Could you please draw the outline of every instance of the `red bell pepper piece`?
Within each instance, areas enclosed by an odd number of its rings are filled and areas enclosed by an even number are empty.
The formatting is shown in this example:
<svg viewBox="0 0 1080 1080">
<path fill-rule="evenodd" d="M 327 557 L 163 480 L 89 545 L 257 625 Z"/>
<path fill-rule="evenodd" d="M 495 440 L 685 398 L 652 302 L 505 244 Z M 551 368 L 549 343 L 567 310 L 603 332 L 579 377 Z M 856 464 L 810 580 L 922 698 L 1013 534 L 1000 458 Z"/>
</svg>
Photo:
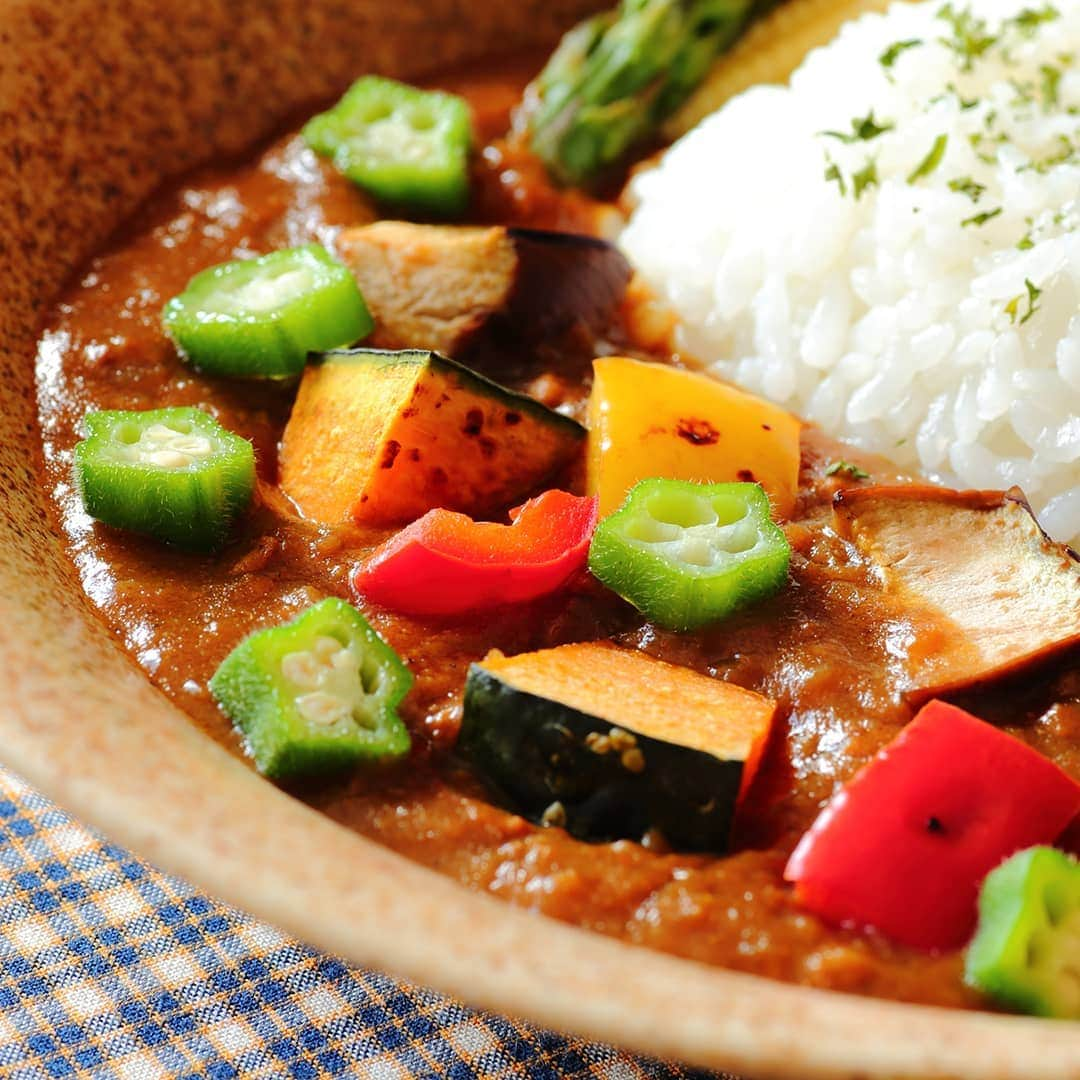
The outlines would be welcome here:
<svg viewBox="0 0 1080 1080">
<path fill-rule="evenodd" d="M 507 604 L 525 602 L 556 590 L 585 565 L 599 510 L 596 497 L 578 497 L 552 489 L 511 512 L 511 525 L 474 521 L 463 514 L 435 508 L 387 541 L 354 574 L 352 585 L 359 594 L 394 611 L 417 615 L 456 615 Z"/>
<path fill-rule="evenodd" d="M 897 942 L 924 949 L 961 947 L 975 928 L 978 889 L 985 876 L 1007 857 L 1028 846 L 1053 843 L 1080 810 L 1080 786 L 1058 767 L 1025 744 L 954 706 L 934 700 L 833 798 L 797 846 L 786 867 L 785 878 L 795 883 L 796 898 L 803 906 L 831 923 L 873 928 Z"/>
</svg>

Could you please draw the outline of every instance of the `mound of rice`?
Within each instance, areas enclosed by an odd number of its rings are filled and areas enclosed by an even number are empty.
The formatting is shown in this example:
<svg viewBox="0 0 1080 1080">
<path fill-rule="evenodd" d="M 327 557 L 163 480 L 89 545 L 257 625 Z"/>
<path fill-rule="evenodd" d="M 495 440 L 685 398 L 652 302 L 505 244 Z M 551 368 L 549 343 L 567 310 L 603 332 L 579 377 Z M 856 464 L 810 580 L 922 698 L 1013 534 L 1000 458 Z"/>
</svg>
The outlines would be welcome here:
<svg viewBox="0 0 1080 1080">
<path fill-rule="evenodd" d="M 789 407 L 829 432 L 949 485 L 995 488 L 1021 485 L 1050 533 L 1068 542 L 1080 533 L 1080 1 L 1056 0 L 1057 8 L 1031 0 L 975 0 L 971 8 L 933 1 L 892 7 L 847 25 L 830 45 L 810 54 L 787 88 L 761 86 L 739 96 L 696 128 L 631 185 L 636 209 L 620 243 L 633 263 L 682 318 L 679 347 L 711 364 L 718 374 Z"/>
</svg>

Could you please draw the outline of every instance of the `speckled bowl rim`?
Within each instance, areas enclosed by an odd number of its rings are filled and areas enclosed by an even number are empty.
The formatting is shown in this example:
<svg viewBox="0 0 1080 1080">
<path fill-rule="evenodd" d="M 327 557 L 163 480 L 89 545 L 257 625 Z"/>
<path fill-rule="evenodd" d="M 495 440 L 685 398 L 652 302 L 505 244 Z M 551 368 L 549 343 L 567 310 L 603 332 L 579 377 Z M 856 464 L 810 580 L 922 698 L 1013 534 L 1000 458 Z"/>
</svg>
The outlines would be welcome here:
<svg viewBox="0 0 1080 1080">
<path fill-rule="evenodd" d="M 593 935 L 475 894 L 332 823 L 267 784 L 201 734 L 143 678 L 88 609 L 62 551 L 36 479 L 38 453 L 31 358 L 36 326 L 64 277 L 159 181 L 212 152 L 234 152 L 260 137 L 301 103 L 333 93 L 362 68 L 408 73 L 550 34 L 590 5 L 586 0 L 507 4 L 398 0 L 265 0 L 261 4 L 210 0 L 198 6 L 169 0 L 70 0 L 56 5 L 10 0 L 0 10 L 0 127 L 6 152 L 0 163 L 0 569 L 0 760 L 83 819 L 159 866 L 323 949 L 502 1012 L 657 1055 L 763 1077 L 904 1077 L 1015 1080 L 1080 1078 L 1080 1027 L 900 1005 L 798 988 L 705 967 Z"/>
</svg>

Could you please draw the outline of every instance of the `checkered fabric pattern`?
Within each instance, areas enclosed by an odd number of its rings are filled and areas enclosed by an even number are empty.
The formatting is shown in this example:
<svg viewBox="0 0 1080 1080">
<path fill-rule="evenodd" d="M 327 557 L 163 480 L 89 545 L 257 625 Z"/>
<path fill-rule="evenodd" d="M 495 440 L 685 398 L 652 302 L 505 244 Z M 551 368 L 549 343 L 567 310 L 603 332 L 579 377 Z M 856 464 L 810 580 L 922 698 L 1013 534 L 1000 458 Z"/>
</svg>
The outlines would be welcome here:
<svg viewBox="0 0 1080 1080">
<path fill-rule="evenodd" d="M 6 1080 L 35 1080 L 71 1076 L 129 1080 L 160 1078 L 315 1078 L 336 1076 L 396 1080 L 412 1077 L 511 1077 L 622 1080 L 706 1078 L 706 1074 L 647 1060 L 468 1009 L 451 999 L 324 956 L 156 871 L 79 824 L 6 771 L 0 770 L 0 1076 Z"/>
</svg>

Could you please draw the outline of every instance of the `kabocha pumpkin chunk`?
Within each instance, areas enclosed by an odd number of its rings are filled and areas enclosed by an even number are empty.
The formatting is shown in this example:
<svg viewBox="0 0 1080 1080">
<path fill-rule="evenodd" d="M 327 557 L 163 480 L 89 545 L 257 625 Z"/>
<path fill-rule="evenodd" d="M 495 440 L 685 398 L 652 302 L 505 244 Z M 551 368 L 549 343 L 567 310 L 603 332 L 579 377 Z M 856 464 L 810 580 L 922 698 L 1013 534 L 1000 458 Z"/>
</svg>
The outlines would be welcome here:
<svg viewBox="0 0 1080 1080">
<path fill-rule="evenodd" d="M 789 412 L 702 374 L 622 357 L 604 357 L 594 361 L 594 381 L 589 406 L 588 491 L 599 496 L 601 517 L 617 509 L 634 483 L 652 476 L 709 483 L 732 481 L 757 482 L 767 491 L 775 516 L 788 518 L 794 510 L 800 461 L 800 423 Z"/>
<path fill-rule="evenodd" d="M 537 823 L 561 825 L 581 840 L 641 839 L 649 830 L 658 830 L 676 850 L 725 852 L 738 799 L 754 777 L 777 708 L 774 702 L 750 691 L 647 656 L 601 643 L 585 642 L 508 658 L 495 650 L 469 669 L 458 748 L 480 775 L 513 809 Z"/>
<path fill-rule="evenodd" d="M 282 487 L 308 518 L 332 524 L 352 518 L 366 524 L 395 524 L 414 520 L 431 509 L 441 507 L 476 516 L 499 512 L 536 488 L 576 457 L 586 436 L 582 426 L 527 397 L 511 392 L 437 353 L 414 351 L 343 350 L 324 354 L 307 368 L 283 438 L 280 460 Z"/>
<path fill-rule="evenodd" d="M 277 779 L 298 774 L 337 770 L 358 764 L 389 761 L 407 755 L 411 740 L 396 709 L 412 685 L 412 676 L 394 651 L 381 639 L 357 610 L 338 598 L 326 598 L 289 623 L 259 631 L 246 638 L 222 662 L 210 682 L 210 690 L 227 716 L 242 730 L 259 771 Z"/>
<path fill-rule="evenodd" d="M 1020 852 L 995 869 L 984 881 L 979 896 L 979 921 L 977 931 L 965 954 L 965 980 L 1002 1005 L 1040 1016 L 1065 1019 L 1080 1019 L 1080 866 L 1074 858 L 1052 847 L 1040 846 Z"/>
</svg>

